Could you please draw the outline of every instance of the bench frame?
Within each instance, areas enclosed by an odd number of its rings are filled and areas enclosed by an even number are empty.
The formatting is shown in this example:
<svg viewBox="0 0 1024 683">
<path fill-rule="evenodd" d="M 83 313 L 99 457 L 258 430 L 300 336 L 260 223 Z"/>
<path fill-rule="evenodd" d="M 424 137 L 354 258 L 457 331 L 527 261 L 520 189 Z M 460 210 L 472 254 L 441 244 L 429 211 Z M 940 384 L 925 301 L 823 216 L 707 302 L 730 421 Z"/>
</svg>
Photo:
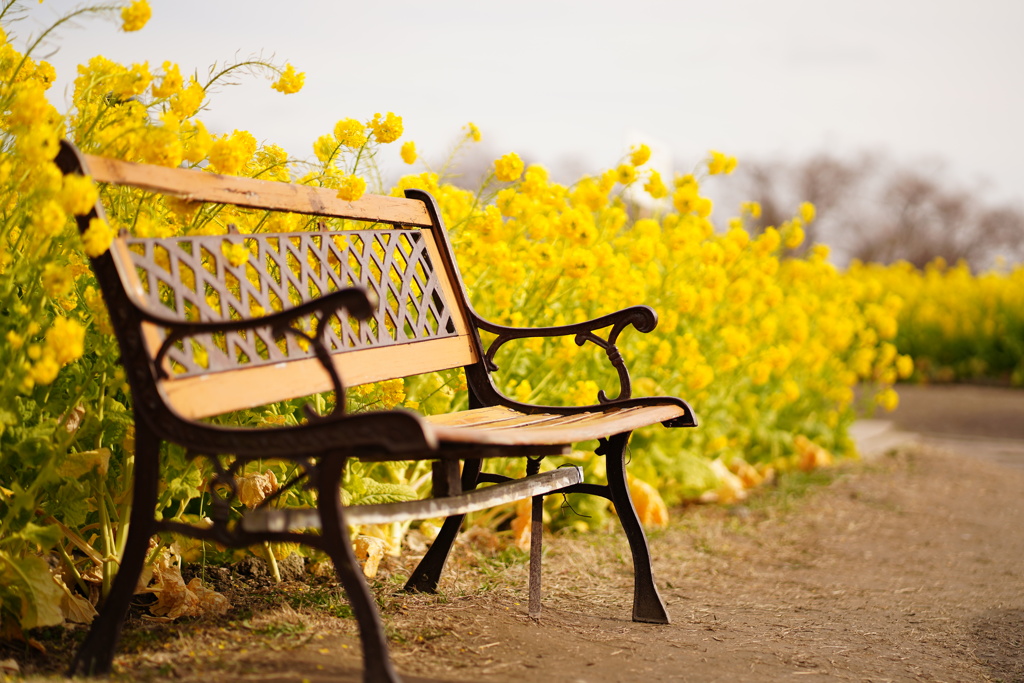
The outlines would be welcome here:
<svg viewBox="0 0 1024 683">
<path fill-rule="evenodd" d="M 348 527 L 353 524 L 446 516 L 442 529 L 406 585 L 407 590 L 433 592 L 467 512 L 526 498 L 532 499 L 530 615 L 540 614 L 541 511 L 544 494 L 580 492 L 612 500 L 631 550 L 634 567 L 633 620 L 667 624 L 670 619 L 655 585 L 646 537 L 631 500 L 626 475 L 626 448 L 633 428 L 659 423 L 672 427 L 696 426 L 695 414 L 685 402 L 675 397 L 632 398 L 629 373 L 615 343 L 627 326 L 649 333 L 658 321 L 652 309 L 639 305 L 583 323 L 553 327 L 517 329 L 491 323 L 477 314 L 469 303 L 436 202 L 424 191 L 408 190 L 405 198 L 367 196 L 356 202 L 343 202 L 326 189 L 130 163 L 85 154 L 63 141 L 57 162 L 65 174 L 91 175 L 97 182 L 132 186 L 197 202 L 223 203 L 248 208 L 378 222 L 376 232 L 416 228 L 424 233 L 434 274 L 417 280 L 413 288 L 428 289 L 437 335 L 407 327 L 414 339 L 403 339 L 392 313 L 382 312 L 383 285 L 341 287 L 260 317 L 191 320 L 148 303 L 137 279 L 142 241 L 120 234 L 109 251 L 91 260 L 120 346 L 134 404 L 136 459 L 128 538 L 115 582 L 70 668 L 69 675 L 109 673 L 120 632 L 153 535 L 172 531 L 236 548 L 267 542 L 296 542 L 319 548 L 331 558 L 358 621 L 363 649 L 365 681 L 393 683 L 400 680 L 393 668 L 377 608 L 354 556 Z M 596 405 L 575 407 L 529 405 L 506 398 L 492 382 L 495 356 L 502 345 L 519 338 L 572 336 L 577 344 L 594 343 L 605 351 L 619 378 L 619 396 L 611 400 L 601 391 Z M 434 419 L 403 409 L 345 414 L 345 386 L 463 366 L 469 390 L 469 411 Z M 213 496 L 210 527 L 155 519 L 162 441 L 173 442 L 213 464 L 215 485 L 228 493 Z M 340 498 L 340 483 L 347 460 L 433 460 L 433 499 L 384 505 L 345 507 Z M 231 518 L 236 474 L 252 460 L 273 458 L 300 463 L 305 471 L 296 483 L 317 488 L 317 509 L 305 511 L 275 509 L 271 498 L 239 522 Z M 183 340 L 254 334 L 266 331 L 295 357 L 275 358 L 272 348 L 263 366 L 234 368 L 192 368 L 196 377 L 174 377 L 190 359 L 180 354 Z M 198 420 L 205 416 L 327 390 L 335 392 L 335 411 L 322 417 L 311 410 L 306 424 L 268 429 L 225 428 Z M 569 453 L 573 442 L 598 439 L 597 453 L 607 458 L 607 484 L 584 483 L 578 467 L 539 472 L 542 457 Z M 332 330 L 355 339 L 376 315 L 397 339 L 345 349 L 328 340 Z M 481 471 L 487 457 L 526 457 L 528 475 L 519 481 Z M 93 217 L 106 218 L 99 200 L 91 213 L 76 218 L 83 233 Z M 229 380 L 251 376 L 259 380 L 232 386 Z M 497 336 L 485 349 L 480 330 Z M 216 392 L 222 384 L 235 387 L 235 392 Z M 225 467 L 217 456 L 234 456 Z M 319 535 L 301 532 L 319 525 Z M 185 238 L 167 238 L 165 246 Z"/>
</svg>

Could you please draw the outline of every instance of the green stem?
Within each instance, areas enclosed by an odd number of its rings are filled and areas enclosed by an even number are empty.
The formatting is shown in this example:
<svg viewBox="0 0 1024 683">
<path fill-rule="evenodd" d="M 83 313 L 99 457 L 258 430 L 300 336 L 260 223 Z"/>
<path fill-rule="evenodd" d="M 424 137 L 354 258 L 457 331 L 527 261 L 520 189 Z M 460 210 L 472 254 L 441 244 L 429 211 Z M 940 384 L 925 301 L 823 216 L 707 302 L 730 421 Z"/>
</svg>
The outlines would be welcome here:
<svg viewBox="0 0 1024 683">
<path fill-rule="evenodd" d="M 99 502 L 98 509 L 100 520 L 100 535 L 103 548 L 102 584 L 101 595 L 108 596 L 116 567 L 116 562 L 112 559 L 113 545 L 111 541 L 111 537 L 108 532 L 110 525 L 109 513 L 103 495 L 98 483 L 94 483 L 94 494 Z"/>
<path fill-rule="evenodd" d="M 74 563 L 72 559 L 67 553 L 62 543 L 57 543 L 58 552 L 62 561 L 74 579 L 76 584 L 85 596 L 89 596 L 89 589 Z"/>
<path fill-rule="evenodd" d="M 266 557 L 271 573 L 272 577 L 276 583 L 281 583 L 282 579 L 281 578 L 279 567 L 269 542 L 264 542 L 263 546 Z"/>
</svg>

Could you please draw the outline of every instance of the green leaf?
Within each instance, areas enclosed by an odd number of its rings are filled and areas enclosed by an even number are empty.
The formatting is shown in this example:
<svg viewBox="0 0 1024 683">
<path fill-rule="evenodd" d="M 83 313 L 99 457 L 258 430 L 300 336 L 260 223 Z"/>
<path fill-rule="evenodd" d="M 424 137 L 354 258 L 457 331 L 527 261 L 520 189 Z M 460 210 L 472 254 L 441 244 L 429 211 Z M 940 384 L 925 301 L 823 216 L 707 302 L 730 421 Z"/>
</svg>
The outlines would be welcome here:
<svg viewBox="0 0 1024 683">
<path fill-rule="evenodd" d="M 89 514 L 93 509 L 86 487 L 80 482 L 76 480 L 68 480 L 56 492 L 43 506 L 46 511 L 70 528 L 76 528 L 86 523 Z"/>
<path fill-rule="evenodd" d="M 43 526 L 28 522 L 18 535 L 23 539 L 34 545 L 41 551 L 46 551 L 55 546 L 61 536 L 61 530 L 55 525 L 47 525 Z"/>
<path fill-rule="evenodd" d="M 0 583 L 3 587 L 3 596 L 4 609 L 17 619 L 22 629 L 62 624 L 64 620 L 61 609 L 62 591 L 51 575 L 49 566 L 43 558 L 37 556 L 15 557 L 0 551 Z M 16 609 L 12 603 L 19 605 Z"/>
<path fill-rule="evenodd" d="M 361 480 L 365 491 L 360 496 L 353 496 L 349 504 L 363 505 L 398 502 L 414 500 L 418 497 L 416 491 L 408 485 L 383 483 L 366 478 Z"/>
</svg>

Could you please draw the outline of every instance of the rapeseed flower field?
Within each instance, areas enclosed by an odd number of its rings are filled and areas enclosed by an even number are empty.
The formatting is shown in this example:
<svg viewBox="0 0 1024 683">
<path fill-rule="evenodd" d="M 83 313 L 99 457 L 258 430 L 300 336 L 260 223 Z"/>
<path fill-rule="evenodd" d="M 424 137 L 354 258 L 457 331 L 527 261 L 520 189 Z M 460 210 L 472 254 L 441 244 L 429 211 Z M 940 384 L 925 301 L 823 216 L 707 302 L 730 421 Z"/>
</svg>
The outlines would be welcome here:
<svg viewBox="0 0 1024 683">
<path fill-rule="evenodd" d="M 119 64 L 98 55 L 77 68 L 70 110 L 59 112 L 46 97 L 56 75 L 49 64 L 32 56 L 40 37 L 18 50 L 8 37 L 17 27 L 14 1 L 0 9 L 0 538 L 0 633 L 92 617 L 89 584 L 108 589 L 123 542 L 133 459 L 131 401 L 112 331 L 87 258 L 105 252 L 119 229 L 142 237 L 223 233 L 229 223 L 242 233 L 301 231 L 312 225 L 307 217 L 157 200 L 137 190 L 101 188 L 87 178 L 63 177 L 54 162 L 61 137 L 89 152 L 132 161 L 327 187 L 348 201 L 370 192 L 399 195 L 408 188 L 426 189 L 437 198 L 477 311 L 496 322 L 511 325 L 562 325 L 643 302 L 660 312 L 654 333 L 626 335 L 620 340 L 637 395 L 676 394 L 691 401 L 703 426 L 695 430 L 648 430 L 634 437 L 639 454 L 630 464 L 637 504 L 647 524 L 663 523 L 668 506 L 691 500 L 735 501 L 764 481 L 794 468 L 810 469 L 855 454 L 848 429 L 861 411 L 898 406 L 897 382 L 999 376 L 1024 384 L 1024 269 L 976 276 L 963 267 L 935 264 L 922 272 L 906 265 L 855 264 L 843 273 L 830 264 L 824 244 L 799 251 L 816 208 L 805 203 L 783 224 L 755 232 L 747 225 L 761 214 L 757 203 L 747 202 L 721 221 L 703 189 L 712 177 L 732 174 L 738 159 L 712 150 L 689 171 L 668 179 L 649 167 L 650 148 L 639 144 L 605 170 L 562 185 L 511 151 L 494 160 L 489 175 L 472 191 L 424 165 L 415 141 L 405 140 L 401 115 L 384 111 L 365 121 L 341 117 L 332 130 L 312 135 L 307 157 L 298 157 L 241 129 L 211 133 L 200 118 L 214 86 L 243 73 L 266 78 L 282 96 L 301 90 L 305 76 L 292 65 L 256 59 L 213 67 L 208 78 L 184 77 L 178 64 Z M 521 401 L 589 404 L 618 384 L 604 354 L 566 340 L 534 339 L 511 345 L 497 358 L 503 391 Z M 433 414 L 465 405 L 465 378 L 455 371 L 352 388 L 351 410 L 404 407 Z M 208 503 L 207 474 L 182 452 L 167 449 L 160 506 L 165 518 L 199 519 Z M 412 496 L 429 484 L 429 471 L 402 463 L 351 468 L 345 479 L 348 500 Z M 119 8 L 81 8 L 57 21 L 49 32 L 92 15 L 119 22 L 124 31 L 143 30 L 152 13 L 146 0 L 136 0 Z M 225 416 L 224 422 L 274 426 L 304 419 L 298 401 Z M 414 168 L 391 187 L 383 187 L 377 153 L 400 140 L 402 160 Z M 587 517 L 551 513 L 553 525 L 600 525 L 605 502 L 578 500 L 572 506 Z M 271 489 L 289 474 L 283 466 L 263 465 L 241 475 L 247 485 Z M 111 223 L 98 220 L 79 238 L 72 217 L 88 212 L 103 193 Z M 362 530 L 398 547 L 406 527 Z M 600 479 L 602 459 L 580 452 L 570 458 Z M 459 147 L 479 143 L 482 131 L 470 122 L 463 129 Z M 309 503 L 310 492 L 293 490 L 284 503 Z M 182 545 L 178 550 L 190 558 L 204 549 Z M 267 549 L 269 560 L 289 549 Z"/>
</svg>

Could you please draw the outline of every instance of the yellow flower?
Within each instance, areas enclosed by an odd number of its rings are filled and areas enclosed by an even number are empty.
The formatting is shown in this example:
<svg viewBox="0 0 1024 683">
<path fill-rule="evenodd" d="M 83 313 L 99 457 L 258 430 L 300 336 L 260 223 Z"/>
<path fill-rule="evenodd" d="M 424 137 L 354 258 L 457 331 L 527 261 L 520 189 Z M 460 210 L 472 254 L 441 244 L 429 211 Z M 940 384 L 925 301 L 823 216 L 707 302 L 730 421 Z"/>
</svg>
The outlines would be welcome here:
<svg viewBox="0 0 1024 683">
<path fill-rule="evenodd" d="M 406 141 L 401 148 L 401 157 L 406 164 L 414 164 L 417 158 L 417 153 L 414 141 Z"/>
<path fill-rule="evenodd" d="M 896 391 L 891 388 L 889 388 L 882 391 L 877 395 L 876 400 L 877 404 L 885 410 L 890 412 L 896 409 L 899 404 L 899 397 Z"/>
<path fill-rule="evenodd" d="M 8 343 L 12 349 L 17 350 L 23 346 L 24 342 L 24 338 L 13 330 L 9 330 L 6 336 Z"/>
<path fill-rule="evenodd" d="M 88 228 L 82 235 L 82 239 L 84 250 L 89 256 L 94 258 L 98 257 L 107 251 L 112 243 L 114 235 L 114 232 L 107 222 L 97 217 L 90 220 Z"/>
<path fill-rule="evenodd" d="M 509 182 L 517 180 L 522 175 L 524 168 L 524 164 L 518 155 L 514 152 L 511 152 L 494 161 L 495 172 L 495 176 L 499 181 Z"/>
<path fill-rule="evenodd" d="M 334 130 L 334 135 L 338 143 L 344 146 L 351 148 L 356 149 L 364 145 L 367 140 L 367 136 L 366 127 L 360 122 L 351 118 L 340 119 L 335 125 Z"/>
<path fill-rule="evenodd" d="M 737 165 L 737 161 L 735 157 L 731 157 L 717 151 L 711 150 L 708 162 L 708 171 L 710 175 L 727 174 L 731 174 L 735 169 Z"/>
<path fill-rule="evenodd" d="M 762 361 L 756 361 L 748 366 L 748 374 L 754 386 L 760 386 L 765 384 L 769 381 L 771 374 L 772 366 L 766 362 Z"/>
<path fill-rule="evenodd" d="M 816 216 L 816 208 L 811 202 L 802 202 L 799 208 L 799 213 L 804 225 L 813 222 Z"/>
<path fill-rule="evenodd" d="M 762 214 L 762 208 L 759 202 L 752 201 L 748 201 L 741 204 L 741 212 L 749 216 L 754 219 L 759 219 Z"/>
<path fill-rule="evenodd" d="M 401 117 L 389 111 L 386 117 L 377 112 L 369 124 L 375 139 L 381 143 L 389 143 L 398 139 L 403 134 L 403 122 Z"/>
<path fill-rule="evenodd" d="M 56 130 L 46 125 L 38 125 L 32 127 L 17 137 L 15 149 L 20 157 L 30 165 L 34 165 L 53 160 L 59 151 L 59 137 Z"/>
<path fill-rule="evenodd" d="M 787 249 L 794 249 L 800 246 L 804 242 L 805 234 L 800 219 L 795 219 L 782 227 L 785 235 L 784 244 Z"/>
<path fill-rule="evenodd" d="M 55 299 L 65 295 L 71 290 L 72 282 L 72 278 L 68 269 L 55 263 L 51 262 L 46 264 L 42 276 L 42 284 L 47 294 L 51 299 Z"/>
<path fill-rule="evenodd" d="M 337 138 L 329 134 L 321 135 L 314 143 L 313 146 L 314 154 L 320 162 L 326 163 L 332 159 L 337 151 L 338 143 Z"/>
<path fill-rule="evenodd" d="M 620 164 L 616 170 L 617 181 L 623 185 L 628 185 L 635 181 L 637 177 L 637 173 L 635 167 L 630 164 Z"/>
<path fill-rule="evenodd" d="M 713 201 L 705 197 L 698 197 L 695 201 L 695 205 L 694 210 L 699 217 L 706 218 L 712 213 L 713 207 Z"/>
<path fill-rule="evenodd" d="M 337 194 L 338 198 L 347 201 L 356 201 L 365 193 L 366 187 L 366 183 L 364 179 L 358 176 L 352 175 L 348 175 L 340 181 Z"/>
<path fill-rule="evenodd" d="M 209 151 L 209 166 L 212 171 L 227 175 L 236 175 L 241 172 L 254 153 L 257 145 L 255 138 L 246 131 L 235 130 L 231 135 L 221 135 L 214 140 Z"/>
<path fill-rule="evenodd" d="M 712 368 L 705 363 L 699 363 L 691 370 L 689 378 L 688 386 L 691 391 L 699 391 L 709 386 L 714 381 L 714 372 Z"/>
<path fill-rule="evenodd" d="M 36 385 L 47 385 L 51 383 L 55 380 L 61 367 L 51 355 L 45 355 L 33 364 L 30 371 L 29 376 Z"/>
<path fill-rule="evenodd" d="M 564 259 L 563 270 L 566 274 L 573 278 L 581 278 L 591 273 L 597 265 L 597 258 L 593 251 L 589 249 L 581 247 L 574 247 L 569 252 Z"/>
<path fill-rule="evenodd" d="M 182 125 L 182 135 L 185 146 L 183 153 L 183 158 L 190 163 L 196 164 L 205 159 L 213 143 L 213 139 L 202 122 L 197 120 L 193 123 Z"/>
<path fill-rule="evenodd" d="M 529 401 L 533 392 L 533 388 L 528 379 L 524 379 L 516 385 L 514 391 L 514 397 L 517 401 L 525 403 Z"/>
<path fill-rule="evenodd" d="M 250 252 L 244 243 L 233 243 L 225 242 L 221 248 L 222 253 L 227 259 L 231 266 L 238 267 L 249 261 Z"/>
<path fill-rule="evenodd" d="M 661 177 L 657 171 L 652 169 L 648 179 L 644 186 L 644 190 L 654 199 L 661 199 L 667 196 L 668 190 Z"/>
<path fill-rule="evenodd" d="M 40 234 L 44 238 L 48 238 L 53 237 L 60 233 L 64 227 L 67 220 L 66 213 L 56 201 L 52 200 L 45 200 L 36 211 L 36 226 Z"/>
<path fill-rule="evenodd" d="M 292 64 L 287 64 L 283 72 L 281 72 L 278 80 L 272 84 L 272 88 L 284 94 L 291 94 L 299 92 L 302 88 L 304 84 L 305 72 L 297 72 Z"/>
<path fill-rule="evenodd" d="M 194 78 L 190 78 L 188 86 L 173 95 L 170 102 L 171 111 L 182 120 L 189 118 L 197 112 L 205 99 L 206 93 L 204 89 Z"/>
<path fill-rule="evenodd" d="M 468 130 L 468 137 L 475 142 L 480 142 L 482 135 L 480 129 L 474 123 L 470 122 L 466 126 Z"/>
<path fill-rule="evenodd" d="M 41 121 L 46 120 L 52 108 L 47 99 L 45 93 L 46 88 L 43 84 L 33 81 L 20 83 L 13 90 L 13 97 L 9 105 L 10 109 L 7 119 L 10 125 L 29 127 Z"/>
<path fill-rule="evenodd" d="M 130 32 L 137 31 L 143 28 L 150 19 L 152 12 L 147 0 L 136 0 L 121 9 L 121 16 L 123 23 L 122 29 L 126 32 Z"/>
<path fill-rule="evenodd" d="M 632 150 L 630 157 L 630 163 L 634 166 L 642 166 L 650 159 L 651 151 L 649 147 L 645 144 L 642 144 Z"/>
<path fill-rule="evenodd" d="M 84 352 L 84 345 L 85 329 L 81 324 L 74 320 L 62 317 L 57 317 L 45 335 L 46 347 L 43 354 L 44 358 L 51 355 L 57 363 L 62 366 L 74 361 L 81 357 Z"/>
<path fill-rule="evenodd" d="M 157 98 L 169 98 L 183 88 L 183 79 L 178 65 L 168 61 L 164 61 L 162 67 L 164 74 L 159 85 L 154 83 L 151 87 L 152 95 Z"/>
</svg>

